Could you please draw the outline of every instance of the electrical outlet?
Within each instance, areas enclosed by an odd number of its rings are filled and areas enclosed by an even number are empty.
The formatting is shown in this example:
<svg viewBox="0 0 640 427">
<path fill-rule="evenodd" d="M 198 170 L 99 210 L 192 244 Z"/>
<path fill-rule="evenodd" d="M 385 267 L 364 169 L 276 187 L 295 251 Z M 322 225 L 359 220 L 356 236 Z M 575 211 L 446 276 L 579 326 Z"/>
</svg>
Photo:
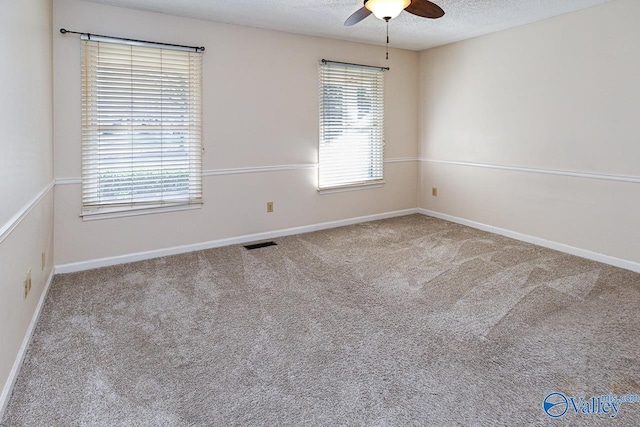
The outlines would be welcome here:
<svg viewBox="0 0 640 427">
<path fill-rule="evenodd" d="M 41 255 L 41 269 L 44 270 L 46 266 L 46 253 L 44 250 Z"/>
<path fill-rule="evenodd" d="M 273 202 L 267 202 L 267 213 L 272 213 L 274 210 Z"/>
<path fill-rule="evenodd" d="M 23 284 L 23 299 L 26 299 L 31 289 L 31 269 L 29 269 Z"/>
<path fill-rule="evenodd" d="M 432 187 L 432 195 L 433 197 L 437 197 L 438 195 L 438 188 L 436 187 Z"/>
</svg>

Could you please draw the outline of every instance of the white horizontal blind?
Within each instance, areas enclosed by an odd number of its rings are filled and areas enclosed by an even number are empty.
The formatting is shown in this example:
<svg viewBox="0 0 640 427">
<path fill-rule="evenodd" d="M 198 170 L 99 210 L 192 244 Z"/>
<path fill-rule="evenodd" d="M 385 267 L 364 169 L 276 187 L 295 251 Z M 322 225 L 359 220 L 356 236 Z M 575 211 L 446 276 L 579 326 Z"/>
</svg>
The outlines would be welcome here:
<svg viewBox="0 0 640 427">
<path fill-rule="evenodd" d="M 202 53 L 105 42 L 83 41 L 82 70 L 83 89 L 82 138 L 82 196 L 83 214 L 99 213 L 135 209 L 193 204 L 202 203 L 202 170 L 201 97 Z"/>
<path fill-rule="evenodd" d="M 324 189 L 343 186 L 375 183 L 383 179 L 384 117 L 384 71 L 378 68 L 323 62 L 320 66 L 319 76 L 320 80 L 319 183 L 319 188 Z"/>
</svg>

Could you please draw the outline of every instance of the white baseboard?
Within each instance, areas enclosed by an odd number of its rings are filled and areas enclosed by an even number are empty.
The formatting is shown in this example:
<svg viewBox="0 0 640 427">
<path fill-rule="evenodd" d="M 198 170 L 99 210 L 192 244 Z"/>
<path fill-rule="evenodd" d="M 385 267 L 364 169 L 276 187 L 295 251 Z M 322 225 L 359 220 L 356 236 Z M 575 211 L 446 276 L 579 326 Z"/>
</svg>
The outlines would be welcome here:
<svg viewBox="0 0 640 427">
<path fill-rule="evenodd" d="M 529 235 L 473 221 L 438 212 L 420 208 L 418 212 L 424 215 L 434 217 L 500 235 L 562 252 L 595 261 L 636 272 L 640 272 L 640 263 L 635 262 L 614 257 L 583 249 Z"/>
<path fill-rule="evenodd" d="M 52 269 L 48 278 L 45 284 L 39 300 L 17 355 L 9 375 L 0 395 L 0 421 L 3 417 L 11 396 L 13 387 L 16 381 L 21 368 L 28 348 L 32 338 L 52 281 L 54 276 L 54 269 Z"/>
<path fill-rule="evenodd" d="M 225 246 L 271 239 L 285 236 L 305 233 L 344 226 L 360 223 L 408 215 L 418 213 L 418 208 L 409 209 L 327 222 L 310 225 L 234 237 L 192 244 L 111 257 L 90 260 L 59 265 L 55 266 L 55 274 L 61 274 L 75 272 L 150 259 L 160 257 Z"/>
</svg>

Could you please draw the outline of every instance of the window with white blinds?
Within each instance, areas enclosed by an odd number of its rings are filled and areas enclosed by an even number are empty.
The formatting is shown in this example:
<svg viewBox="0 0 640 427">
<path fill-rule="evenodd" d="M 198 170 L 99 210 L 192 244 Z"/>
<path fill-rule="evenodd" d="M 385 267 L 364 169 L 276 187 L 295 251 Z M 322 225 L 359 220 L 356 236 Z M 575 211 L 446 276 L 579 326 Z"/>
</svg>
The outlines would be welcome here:
<svg viewBox="0 0 640 427">
<path fill-rule="evenodd" d="M 319 190 L 347 186 L 364 185 L 382 182 L 383 176 L 384 124 L 384 71 L 379 68 L 328 62 L 320 63 L 320 121 L 319 144 Z"/>
<path fill-rule="evenodd" d="M 201 104 L 202 54 L 198 52 L 97 41 L 83 40 L 82 45 L 82 214 L 86 215 L 133 210 L 188 205 L 202 204 L 202 161 Z"/>
</svg>

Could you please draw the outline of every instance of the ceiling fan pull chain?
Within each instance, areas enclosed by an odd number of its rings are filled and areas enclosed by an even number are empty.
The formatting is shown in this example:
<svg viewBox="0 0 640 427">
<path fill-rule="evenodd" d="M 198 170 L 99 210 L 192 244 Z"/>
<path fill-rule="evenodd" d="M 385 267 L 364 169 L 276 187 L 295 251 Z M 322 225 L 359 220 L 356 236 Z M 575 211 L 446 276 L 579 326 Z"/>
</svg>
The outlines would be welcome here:
<svg viewBox="0 0 640 427">
<path fill-rule="evenodd" d="M 387 18 L 385 19 L 386 23 L 386 33 L 387 31 L 386 40 L 386 60 L 388 60 L 389 56 L 389 51 L 388 53 L 389 45 L 389 19 Z"/>
</svg>

